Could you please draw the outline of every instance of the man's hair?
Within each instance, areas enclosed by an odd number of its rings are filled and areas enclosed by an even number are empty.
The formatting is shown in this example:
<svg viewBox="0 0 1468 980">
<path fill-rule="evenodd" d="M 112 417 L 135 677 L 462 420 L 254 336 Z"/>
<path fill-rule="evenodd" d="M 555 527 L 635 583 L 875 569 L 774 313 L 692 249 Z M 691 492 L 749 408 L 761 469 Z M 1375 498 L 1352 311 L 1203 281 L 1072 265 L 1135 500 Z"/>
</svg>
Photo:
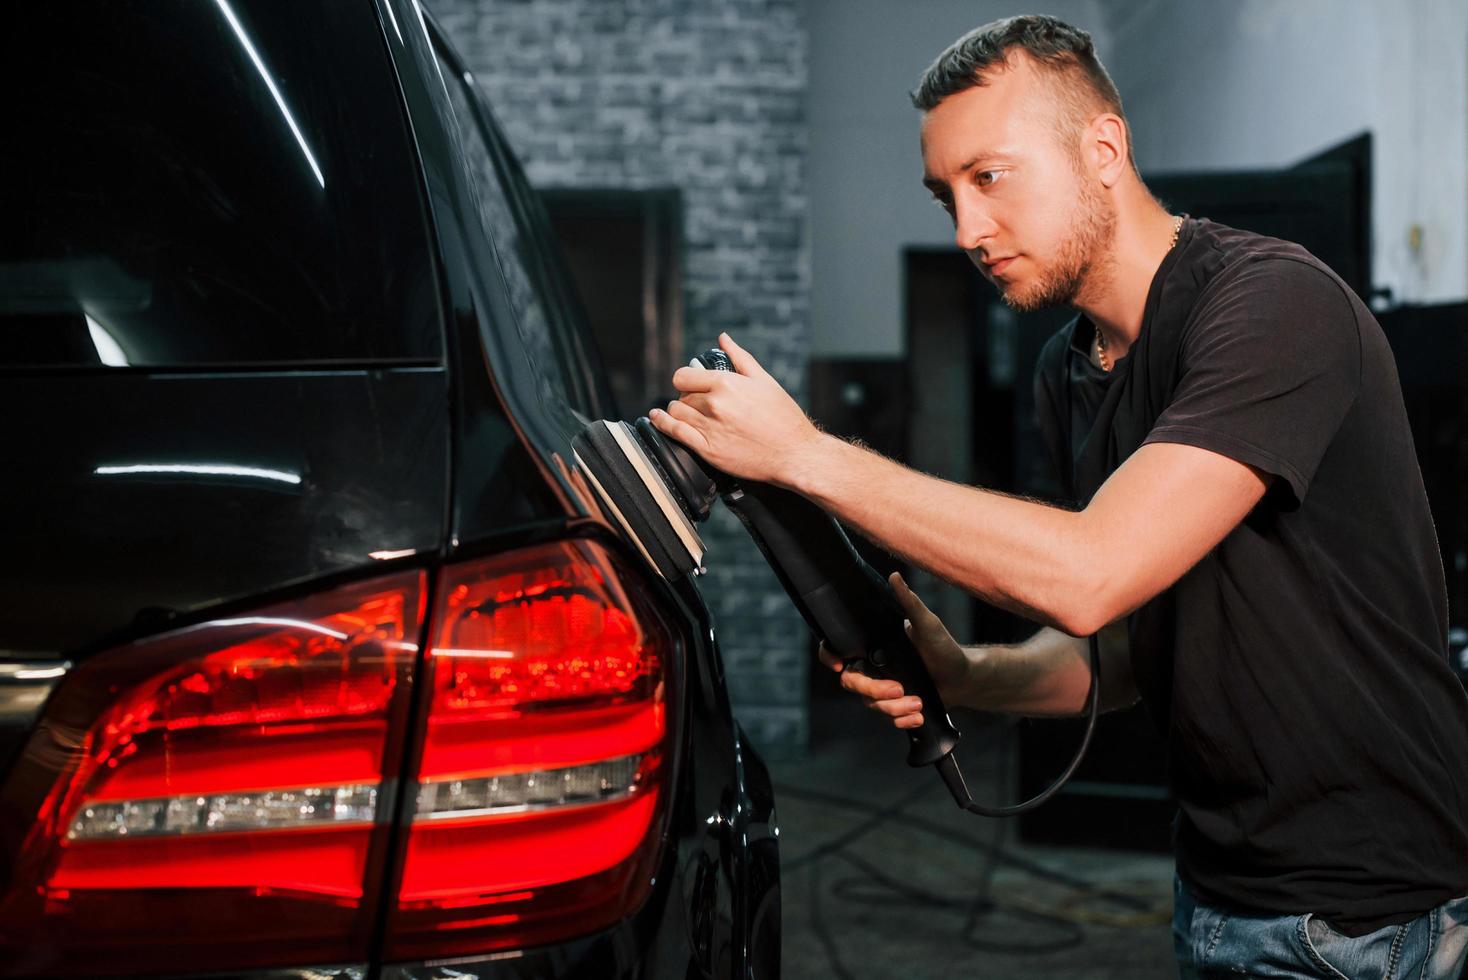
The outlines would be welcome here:
<svg viewBox="0 0 1468 980">
<path fill-rule="evenodd" d="M 910 95 L 914 106 L 925 112 L 935 108 L 943 99 L 962 91 L 984 85 L 986 73 L 1004 70 L 1012 51 L 1023 51 L 1041 72 L 1048 75 L 1059 102 L 1057 116 L 1058 134 L 1069 147 L 1077 130 L 1098 112 L 1111 112 L 1125 119 L 1118 90 L 1098 58 L 1090 34 L 1048 15 L 1023 15 L 992 21 L 962 36 L 937 57 Z M 1128 126 L 1128 154 L 1135 169 Z"/>
</svg>

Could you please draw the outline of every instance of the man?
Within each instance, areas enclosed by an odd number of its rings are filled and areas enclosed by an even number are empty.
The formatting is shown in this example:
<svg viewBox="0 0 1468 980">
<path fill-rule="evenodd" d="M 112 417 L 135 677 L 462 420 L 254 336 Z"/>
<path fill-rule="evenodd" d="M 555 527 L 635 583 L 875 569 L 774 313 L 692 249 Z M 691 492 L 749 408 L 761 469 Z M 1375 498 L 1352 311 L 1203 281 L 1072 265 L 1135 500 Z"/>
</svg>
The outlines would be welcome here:
<svg viewBox="0 0 1468 980">
<path fill-rule="evenodd" d="M 1119 98 L 1085 33 L 1048 17 L 1017 17 L 984 26 L 955 42 L 925 74 L 913 100 L 922 111 L 923 182 L 953 218 L 957 243 L 1019 311 L 1066 303 L 1080 314 L 1045 347 L 1036 380 L 1040 417 L 1075 511 L 929 478 L 820 431 L 745 350 L 721 337 L 738 374 L 679 370 L 673 381 L 682 396 L 652 421 L 726 472 L 799 491 L 888 549 L 975 594 L 1046 626 L 1019 647 L 962 647 L 895 575 L 892 584 L 910 617 L 913 638 L 948 703 L 1027 714 L 1078 713 L 1090 680 L 1083 639 L 1110 624 L 1124 624 L 1131 644 L 1104 643 L 1104 704 L 1129 704 L 1140 693 L 1167 739 L 1178 814 L 1175 943 L 1183 975 L 1457 977 L 1468 951 L 1468 704 L 1446 662 L 1446 601 L 1442 570 L 1391 354 L 1372 315 L 1326 266 L 1297 246 L 1166 212 L 1139 179 Z M 846 672 L 841 682 L 904 728 L 921 723 L 921 705 L 893 683 Z"/>
</svg>

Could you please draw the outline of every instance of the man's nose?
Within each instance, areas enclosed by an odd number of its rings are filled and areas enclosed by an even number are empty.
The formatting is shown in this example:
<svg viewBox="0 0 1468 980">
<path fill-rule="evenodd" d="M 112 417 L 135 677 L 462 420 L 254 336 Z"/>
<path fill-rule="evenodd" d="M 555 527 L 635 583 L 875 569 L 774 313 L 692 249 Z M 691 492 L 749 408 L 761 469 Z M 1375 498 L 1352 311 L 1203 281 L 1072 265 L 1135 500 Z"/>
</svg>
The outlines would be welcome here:
<svg viewBox="0 0 1468 980">
<path fill-rule="evenodd" d="M 997 226 L 988 208 L 984 207 L 981 202 L 970 199 L 955 201 L 955 240 L 958 247 L 970 253 L 982 248 L 994 235 Z"/>
</svg>

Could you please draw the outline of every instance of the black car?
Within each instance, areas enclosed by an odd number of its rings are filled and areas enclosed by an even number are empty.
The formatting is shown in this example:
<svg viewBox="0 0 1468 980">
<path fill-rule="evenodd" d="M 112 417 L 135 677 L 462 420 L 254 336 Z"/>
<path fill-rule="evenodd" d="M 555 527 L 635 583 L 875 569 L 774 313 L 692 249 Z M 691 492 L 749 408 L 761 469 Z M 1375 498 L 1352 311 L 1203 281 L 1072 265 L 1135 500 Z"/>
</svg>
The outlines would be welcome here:
<svg viewBox="0 0 1468 980">
<path fill-rule="evenodd" d="M 0 347 L 6 571 L 0 608 L 0 976 L 517 977 L 777 977 L 779 948 L 778 858 L 770 776 L 731 716 L 709 614 L 691 578 L 662 580 L 597 504 L 570 442 L 589 421 L 617 415 L 542 211 L 470 76 L 417 0 L 52 0 L 9 7 L 2 35 L 6 140 L 0 182 Z"/>
</svg>

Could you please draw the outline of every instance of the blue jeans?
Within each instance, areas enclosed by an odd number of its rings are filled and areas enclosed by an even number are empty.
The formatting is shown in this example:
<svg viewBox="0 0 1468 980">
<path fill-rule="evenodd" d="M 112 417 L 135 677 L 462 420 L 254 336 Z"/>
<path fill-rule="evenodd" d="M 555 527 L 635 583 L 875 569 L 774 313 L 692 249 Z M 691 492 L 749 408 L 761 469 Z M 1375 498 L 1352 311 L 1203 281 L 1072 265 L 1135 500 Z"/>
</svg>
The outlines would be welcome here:
<svg viewBox="0 0 1468 980">
<path fill-rule="evenodd" d="M 1173 929 L 1174 947 L 1182 980 L 1208 980 L 1244 977 L 1325 980 L 1460 980 L 1468 954 L 1468 896 L 1454 899 L 1408 922 L 1386 927 L 1359 937 L 1343 936 L 1309 913 L 1297 915 L 1254 915 L 1228 912 L 1202 904 L 1176 878 Z"/>
</svg>

